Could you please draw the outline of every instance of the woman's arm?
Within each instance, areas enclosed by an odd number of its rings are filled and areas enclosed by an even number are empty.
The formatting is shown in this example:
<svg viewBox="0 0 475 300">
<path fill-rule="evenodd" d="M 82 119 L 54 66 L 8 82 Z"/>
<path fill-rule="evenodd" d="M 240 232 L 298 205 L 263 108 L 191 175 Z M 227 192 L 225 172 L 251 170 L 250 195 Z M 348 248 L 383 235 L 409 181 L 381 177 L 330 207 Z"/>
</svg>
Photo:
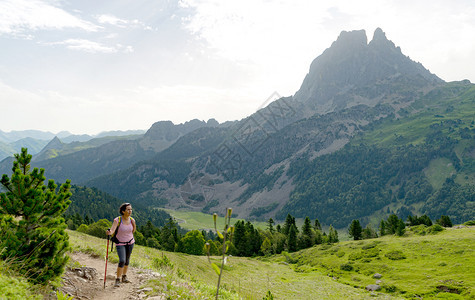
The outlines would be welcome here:
<svg viewBox="0 0 475 300">
<path fill-rule="evenodd" d="M 135 219 L 131 218 L 131 222 L 133 226 L 133 233 L 135 233 L 136 229 Z"/>
<path fill-rule="evenodd" d="M 114 219 L 112 227 L 108 230 L 106 232 L 107 235 L 112 235 L 115 231 L 115 230 L 117 227 L 118 223 L 117 219 Z"/>
</svg>

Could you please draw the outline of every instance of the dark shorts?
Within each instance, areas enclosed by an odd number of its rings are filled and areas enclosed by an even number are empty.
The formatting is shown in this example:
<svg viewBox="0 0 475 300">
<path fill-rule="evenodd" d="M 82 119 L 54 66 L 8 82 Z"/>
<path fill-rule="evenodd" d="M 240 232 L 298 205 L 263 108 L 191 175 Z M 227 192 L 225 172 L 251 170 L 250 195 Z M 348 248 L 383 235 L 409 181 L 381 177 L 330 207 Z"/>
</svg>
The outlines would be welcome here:
<svg viewBox="0 0 475 300">
<path fill-rule="evenodd" d="M 124 265 L 127 266 L 129 265 L 130 258 L 134 244 L 130 244 L 128 245 L 117 245 L 116 247 L 119 258 L 119 267 L 124 267 Z"/>
</svg>

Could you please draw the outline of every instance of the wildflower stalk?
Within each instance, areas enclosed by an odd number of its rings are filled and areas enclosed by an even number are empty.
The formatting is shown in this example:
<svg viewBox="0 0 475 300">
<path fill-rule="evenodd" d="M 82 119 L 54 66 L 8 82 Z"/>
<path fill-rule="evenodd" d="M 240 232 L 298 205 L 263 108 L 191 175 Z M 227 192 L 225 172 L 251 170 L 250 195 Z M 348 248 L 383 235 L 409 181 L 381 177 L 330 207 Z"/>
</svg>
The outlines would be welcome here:
<svg viewBox="0 0 475 300">
<path fill-rule="evenodd" d="M 231 207 L 226 210 L 224 230 L 223 233 L 217 230 L 217 215 L 215 212 L 213 215 L 215 230 L 220 238 L 223 240 L 222 253 L 221 263 L 221 267 L 219 267 L 214 263 L 211 262 L 210 257 L 210 244 L 206 242 L 205 246 L 207 253 L 208 257 L 208 261 L 212 264 L 213 269 L 215 270 L 218 275 L 218 279 L 216 295 L 216 300 L 218 299 L 219 293 L 220 284 L 225 262 L 227 249 L 228 249 L 228 245 L 226 243 L 227 237 L 231 238 L 234 231 L 234 226 L 230 226 L 232 211 Z"/>
</svg>

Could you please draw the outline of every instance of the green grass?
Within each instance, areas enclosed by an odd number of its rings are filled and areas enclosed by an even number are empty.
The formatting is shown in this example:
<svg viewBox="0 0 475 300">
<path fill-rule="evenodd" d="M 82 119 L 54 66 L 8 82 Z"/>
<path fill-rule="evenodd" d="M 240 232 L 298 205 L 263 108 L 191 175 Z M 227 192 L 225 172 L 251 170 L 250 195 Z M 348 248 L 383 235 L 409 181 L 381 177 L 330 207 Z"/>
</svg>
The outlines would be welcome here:
<svg viewBox="0 0 475 300">
<path fill-rule="evenodd" d="M 452 299 L 475 299 L 475 228 L 464 228 L 462 229 L 451 229 L 432 235 L 419 236 L 410 231 L 403 237 L 386 236 L 378 239 L 359 241 L 344 242 L 330 246 L 318 246 L 305 250 L 293 256 L 299 261 L 293 265 L 295 271 L 313 269 L 319 272 L 331 274 L 340 282 L 357 287 L 363 287 L 369 284 L 374 284 L 375 280 L 372 276 L 376 273 L 382 274 L 382 285 L 384 290 L 391 294 L 411 298 L 436 299 L 442 297 L 448 297 Z M 460 294 L 441 292 L 445 289 L 460 292 Z M 345 271 L 341 269 L 351 269 L 351 271 Z"/>
<path fill-rule="evenodd" d="M 0 300 L 13 299 L 42 299 L 43 297 L 38 293 L 41 287 L 32 285 L 24 278 L 12 271 L 4 261 L 0 261 Z"/>
<path fill-rule="evenodd" d="M 444 158 L 440 158 L 431 161 L 428 167 L 425 171 L 425 175 L 434 189 L 440 189 L 447 178 L 451 177 L 456 171 L 453 165 L 449 159 Z"/>
<path fill-rule="evenodd" d="M 184 211 L 180 211 L 167 209 L 163 209 L 174 218 L 175 218 L 181 227 L 187 230 L 214 230 L 214 226 L 212 214 L 207 214 L 200 212 Z M 266 222 L 257 222 L 253 221 L 252 223 L 255 227 L 263 229 L 267 228 Z M 224 222 L 222 217 L 218 217 L 217 226 L 222 229 L 224 223 L 222 224 L 219 222 Z M 231 221 L 231 225 L 242 219 L 232 218 Z"/>
</svg>

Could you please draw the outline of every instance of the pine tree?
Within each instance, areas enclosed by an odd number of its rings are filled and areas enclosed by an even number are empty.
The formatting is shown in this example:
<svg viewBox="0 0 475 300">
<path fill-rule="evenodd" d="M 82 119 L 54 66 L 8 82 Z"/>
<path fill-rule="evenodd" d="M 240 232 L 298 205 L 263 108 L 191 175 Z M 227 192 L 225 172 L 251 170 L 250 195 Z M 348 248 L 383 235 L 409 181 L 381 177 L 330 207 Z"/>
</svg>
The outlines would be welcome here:
<svg viewBox="0 0 475 300">
<path fill-rule="evenodd" d="M 304 223 L 302 227 L 302 233 L 310 237 L 312 234 L 312 229 L 311 222 L 308 216 L 307 216 L 304 221 Z"/>
<path fill-rule="evenodd" d="M 403 224 L 405 223 L 394 214 L 391 214 L 388 218 L 386 222 L 387 227 L 386 229 L 388 234 L 396 234 L 397 229 L 402 225 L 400 225 L 401 221 Z"/>
<path fill-rule="evenodd" d="M 316 231 L 317 230 L 321 231 L 322 229 L 321 225 L 318 219 L 315 219 L 314 227 Z"/>
<path fill-rule="evenodd" d="M 241 256 L 245 256 L 247 252 L 248 245 L 248 241 L 246 237 L 246 230 L 244 221 L 240 220 L 239 220 L 235 223 L 234 227 L 235 227 L 232 241 L 237 251 L 237 253 L 233 253 L 234 255 Z"/>
<path fill-rule="evenodd" d="M 359 220 L 353 220 L 348 229 L 348 233 L 351 238 L 352 236 L 354 240 L 360 240 L 362 237 L 362 228 L 360 224 Z"/>
<path fill-rule="evenodd" d="M 384 236 L 386 233 L 386 222 L 382 219 L 380 223 L 379 229 L 380 231 L 380 236 Z"/>
<path fill-rule="evenodd" d="M 303 249 L 311 247 L 313 244 L 313 239 L 314 241 L 311 222 L 309 218 L 310 217 L 306 217 L 302 226 L 302 233 L 299 240 L 299 248 Z"/>
<path fill-rule="evenodd" d="M 271 234 L 275 232 L 274 231 L 273 224 L 275 223 L 273 219 L 271 218 L 270 217 L 267 223 L 268 223 L 268 229 Z"/>
<path fill-rule="evenodd" d="M 339 240 L 338 236 L 338 232 L 334 229 L 332 225 L 330 225 L 329 230 L 328 239 L 329 243 L 337 243 Z"/>
<path fill-rule="evenodd" d="M 0 255 L 2 259 L 10 258 L 12 266 L 34 283 L 43 284 L 58 277 L 63 273 L 65 265 L 69 259 L 65 254 L 69 247 L 69 237 L 65 231 L 66 225 L 62 215 L 70 203 L 70 183 L 68 179 L 56 192 L 57 186 L 53 180 L 49 180 L 47 187 L 45 183 L 44 169 L 35 168 L 30 173 L 30 164 L 32 156 L 28 154 L 26 148 L 22 148 L 21 154 L 16 154 L 12 169 L 13 173 L 11 179 L 6 174 L 2 175 L 1 183 L 6 193 L 0 193 L 0 250 Z"/>
<path fill-rule="evenodd" d="M 452 221 L 451 221 L 449 216 L 443 215 L 442 214 L 441 218 L 436 221 L 436 223 L 444 227 L 451 227 L 453 226 Z"/>
<path fill-rule="evenodd" d="M 296 224 L 295 217 L 294 217 L 289 214 L 288 214 L 286 218 L 285 222 L 282 228 L 282 233 L 288 236 L 291 225 L 294 225 L 296 228 L 297 230 Z M 298 233 L 298 230 L 297 231 Z"/>
<path fill-rule="evenodd" d="M 287 248 L 289 252 L 292 252 L 297 251 L 297 229 L 295 225 L 293 224 L 291 224 L 289 230 L 287 241 Z"/>
<path fill-rule="evenodd" d="M 401 220 L 403 219 L 399 219 L 397 225 L 396 230 L 395 232 L 397 236 L 401 236 L 404 235 L 405 231 L 405 223 Z"/>
</svg>

